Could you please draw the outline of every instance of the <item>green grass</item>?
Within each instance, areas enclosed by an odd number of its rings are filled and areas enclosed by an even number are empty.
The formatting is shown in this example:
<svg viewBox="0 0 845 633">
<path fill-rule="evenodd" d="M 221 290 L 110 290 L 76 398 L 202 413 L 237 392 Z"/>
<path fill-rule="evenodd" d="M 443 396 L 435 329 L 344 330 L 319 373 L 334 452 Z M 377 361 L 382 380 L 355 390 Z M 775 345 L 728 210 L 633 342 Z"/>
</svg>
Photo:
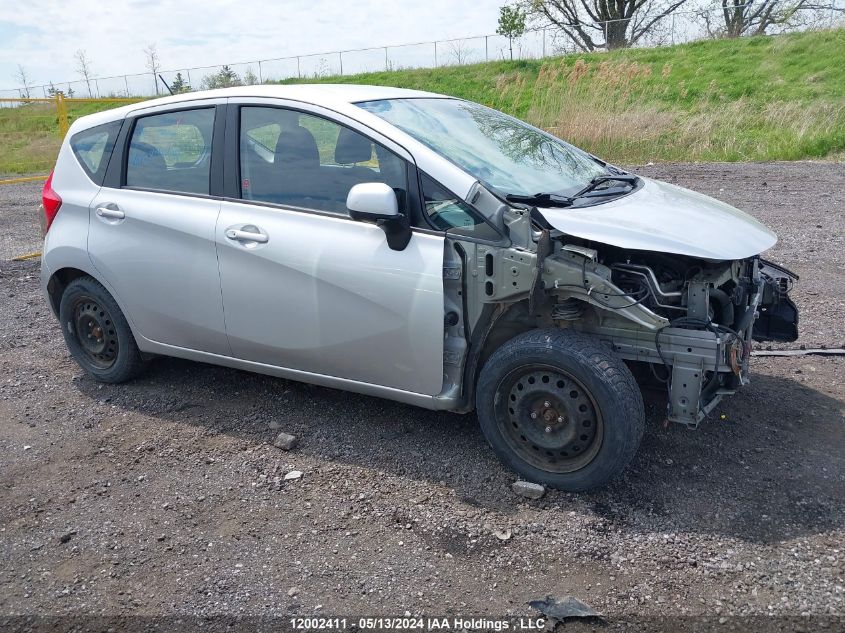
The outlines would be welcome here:
<svg viewBox="0 0 845 633">
<path fill-rule="evenodd" d="M 845 154 L 845 29 L 776 36 L 710 41 L 653 49 L 622 50 L 542 59 L 372 73 L 307 80 L 313 82 L 377 84 L 419 89 L 462 97 L 500 109 L 546 129 L 575 144 L 615 162 L 791 160 L 809 158 L 842 158 Z M 50 105 L 34 104 L 18 108 L 0 108 L 0 175 L 49 171 L 60 143 L 55 112 Z M 68 105 L 70 119 L 114 106 L 107 103 L 73 103 Z"/>
<path fill-rule="evenodd" d="M 616 162 L 683 160 L 785 160 L 836 156 L 845 151 L 845 29 L 776 36 L 710 41 L 653 49 L 620 50 L 607 53 L 579 54 L 540 60 L 502 61 L 463 66 L 381 72 L 308 80 L 331 83 L 362 83 L 428 90 L 473 100 L 504 111 L 558 134 L 567 140 Z"/>
<path fill-rule="evenodd" d="M 57 110 L 54 103 L 41 102 L 21 103 L 0 99 L 0 178 L 26 174 L 36 174 L 48 172 L 54 164 L 61 140 Z M 93 102 L 66 102 L 68 125 L 79 117 L 126 104 L 104 99 Z"/>
</svg>

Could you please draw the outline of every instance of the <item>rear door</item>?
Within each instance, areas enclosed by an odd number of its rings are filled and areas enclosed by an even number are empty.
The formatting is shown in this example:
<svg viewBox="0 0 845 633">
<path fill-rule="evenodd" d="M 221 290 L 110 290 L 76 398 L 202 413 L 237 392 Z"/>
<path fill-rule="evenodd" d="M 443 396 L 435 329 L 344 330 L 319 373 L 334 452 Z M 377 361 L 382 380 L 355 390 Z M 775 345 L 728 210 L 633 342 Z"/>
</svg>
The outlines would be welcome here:
<svg viewBox="0 0 845 633">
<path fill-rule="evenodd" d="M 416 231 L 404 251 L 390 250 L 382 229 L 374 224 L 351 220 L 344 205 L 349 189 L 358 182 L 385 182 L 398 191 L 401 209 L 407 204 L 410 155 L 399 147 L 338 115 L 302 104 L 279 107 L 279 100 L 255 100 L 242 104 L 230 103 L 227 127 L 227 197 L 223 202 L 217 230 L 218 254 L 228 337 L 234 356 L 271 365 L 424 394 L 439 394 L 443 383 L 443 236 Z"/>
<path fill-rule="evenodd" d="M 223 168 L 213 147 L 216 128 L 221 144 L 225 105 L 222 99 L 219 104 L 207 101 L 174 109 L 157 109 L 142 113 L 127 121 L 118 143 L 115 165 L 110 165 L 105 184 L 92 202 L 89 238 L 89 253 L 96 268 L 115 291 L 137 334 L 159 343 L 218 354 L 229 355 L 224 323 L 215 242 L 215 226 L 220 210 L 220 200 L 213 190 L 214 174 Z"/>
</svg>

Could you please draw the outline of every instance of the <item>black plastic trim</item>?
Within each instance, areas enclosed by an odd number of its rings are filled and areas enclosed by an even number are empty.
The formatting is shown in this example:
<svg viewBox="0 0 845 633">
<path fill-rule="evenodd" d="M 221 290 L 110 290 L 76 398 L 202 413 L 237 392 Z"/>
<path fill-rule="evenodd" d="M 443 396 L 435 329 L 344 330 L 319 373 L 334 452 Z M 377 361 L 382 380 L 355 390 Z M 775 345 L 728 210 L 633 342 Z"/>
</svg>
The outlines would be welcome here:
<svg viewBox="0 0 845 633">
<path fill-rule="evenodd" d="M 110 159 L 102 186 L 108 188 L 117 189 L 121 188 L 123 172 L 123 166 L 126 161 L 125 156 L 130 130 L 133 127 L 131 119 L 128 118 L 123 120 L 120 131 L 115 142 L 114 150 Z"/>
<path fill-rule="evenodd" d="M 241 104 L 230 104 L 226 113 L 226 122 L 224 140 L 224 169 L 223 194 L 226 199 L 234 199 L 240 201 L 240 185 L 239 178 L 240 164 L 239 147 L 240 125 L 240 110 Z"/>
<path fill-rule="evenodd" d="M 225 149 L 224 142 L 227 123 L 227 104 L 217 104 L 215 107 L 215 115 L 212 134 L 211 159 L 209 173 L 209 196 L 218 198 L 224 194 L 224 181 Z"/>
</svg>

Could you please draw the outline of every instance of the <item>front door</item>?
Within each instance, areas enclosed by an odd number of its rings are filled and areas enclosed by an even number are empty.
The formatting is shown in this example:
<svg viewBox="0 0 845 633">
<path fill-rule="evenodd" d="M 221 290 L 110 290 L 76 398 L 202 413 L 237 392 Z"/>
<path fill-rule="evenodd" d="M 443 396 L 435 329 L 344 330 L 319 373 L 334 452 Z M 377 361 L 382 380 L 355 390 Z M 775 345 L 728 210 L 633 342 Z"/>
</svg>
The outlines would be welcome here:
<svg viewBox="0 0 845 633">
<path fill-rule="evenodd" d="M 159 343 L 224 355 L 230 354 L 225 333 L 215 242 L 215 229 L 221 202 L 209 197 L 211 144 L 216 110 L 212 107 L 160 113 L 139 117 L 132 128 L 121 186 L 101 188 L 90 206 L 89 250 L 94 265 L 102 277 L 114 290 L 117 298 L 138 335 Z"/>
<path fill-rule="evenodd" d="M 351 220 L 344 203 L 350 187 L 359 182 L 385 182 L 397 190 L 401 201 L 407 188 L 406 162 L 387 148 L 345 125 L 321 116 L 282 108 L 254 105 L 240 108 L 240 176 L 242 201 L 223 201 L 216 234 L 227 334 L 234 357 L 286 368 L 430 395 L 440 393 L 443 381 L 443 289 L 442 272 L 444 237 L 417 232 L 402 252 L 389 249 L 383 230 L 373 224 Z"/>
</svg>

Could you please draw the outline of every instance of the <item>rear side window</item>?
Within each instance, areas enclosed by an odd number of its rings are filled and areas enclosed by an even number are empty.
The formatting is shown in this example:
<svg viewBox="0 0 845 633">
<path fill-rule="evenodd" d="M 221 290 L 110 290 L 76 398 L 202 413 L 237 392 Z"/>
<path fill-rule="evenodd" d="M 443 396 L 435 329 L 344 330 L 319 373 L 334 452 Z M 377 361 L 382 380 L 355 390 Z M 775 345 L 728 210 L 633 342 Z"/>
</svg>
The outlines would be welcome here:
<svg viewBox="0 0 845 633">
<path fill-rule="evenodd" d="M 123 121 L 119 120 L 78 132 L 71 137 L 70 144 L 72 151 L 88 176 L 98 185 L 102 185 L 110 157 L 114 148 L 115 142 Z"/>
<path fill-rule="evenodd" d="M 128 153 L 126 173 L 126 186 L 207 195 L 209 191 L 211 148 L 215 111 L 213 107 L 152 115 L 138 119 L 131 136 Z"/>
</svg>

